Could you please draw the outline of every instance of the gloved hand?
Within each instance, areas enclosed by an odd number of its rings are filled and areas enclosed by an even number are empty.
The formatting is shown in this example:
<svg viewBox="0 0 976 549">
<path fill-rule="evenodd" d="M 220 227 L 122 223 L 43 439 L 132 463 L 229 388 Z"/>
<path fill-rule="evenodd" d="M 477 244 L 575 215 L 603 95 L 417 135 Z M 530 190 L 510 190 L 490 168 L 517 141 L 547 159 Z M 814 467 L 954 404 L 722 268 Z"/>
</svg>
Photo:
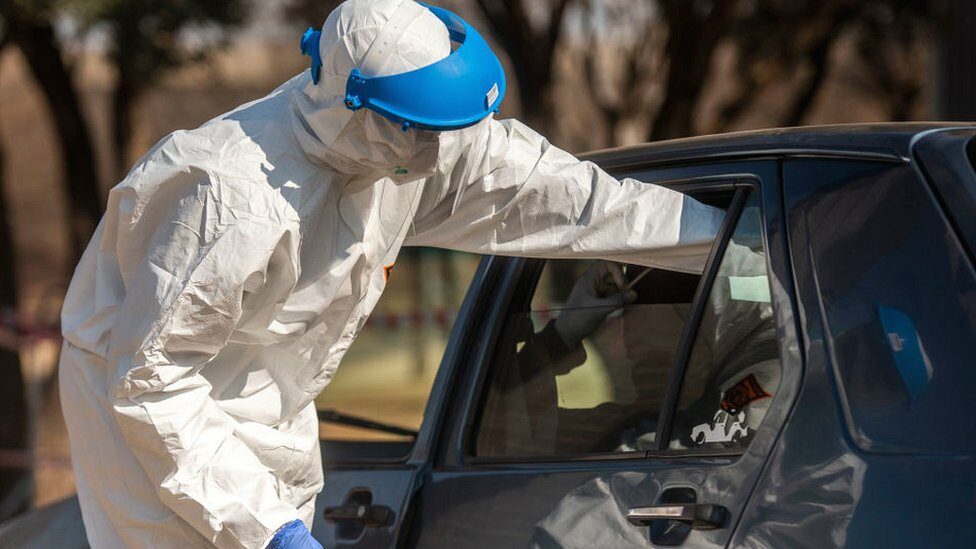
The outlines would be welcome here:
<svg viewBox="0 0 976 549">
<path fill-rule="evenodd" d="M 312 537 L 311 534 L 301 520 L 295 520 L 286 524 L 279 529 L 268 545 L 266 549 L 323 549 L 323 546 Z"/>
<path fill-rule="evenodd" d="M 637 299 L 637 294 L 633 290 L 623 291 L 625 284 L 624 275 L 620 265 L 606 261 L 597 261 L 585 271 L 575 283 L 566 302 L 567 311 L 560 315 L 554 322 L 555 329 L 564 343 L 571 348 L 577 346 L 583 338 L 594 332 L 610 313 Z"/>
</svg>

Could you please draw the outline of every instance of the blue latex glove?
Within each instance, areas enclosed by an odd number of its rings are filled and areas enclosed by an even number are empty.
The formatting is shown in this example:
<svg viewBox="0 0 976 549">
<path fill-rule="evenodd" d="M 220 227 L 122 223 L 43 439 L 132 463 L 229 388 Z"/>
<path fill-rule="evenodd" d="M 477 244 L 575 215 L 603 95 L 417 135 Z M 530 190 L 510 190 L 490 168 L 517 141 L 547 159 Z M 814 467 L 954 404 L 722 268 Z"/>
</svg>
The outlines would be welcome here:
<svg viewBox="0 0 976 549">
<path fill-rule="evenodd" d="M 295 520 L 286 524 L 279 529 L 268 545 L 266 549 L 323 549 L 322 545 L 314 539 L 302 521 Z"/>
</svg>

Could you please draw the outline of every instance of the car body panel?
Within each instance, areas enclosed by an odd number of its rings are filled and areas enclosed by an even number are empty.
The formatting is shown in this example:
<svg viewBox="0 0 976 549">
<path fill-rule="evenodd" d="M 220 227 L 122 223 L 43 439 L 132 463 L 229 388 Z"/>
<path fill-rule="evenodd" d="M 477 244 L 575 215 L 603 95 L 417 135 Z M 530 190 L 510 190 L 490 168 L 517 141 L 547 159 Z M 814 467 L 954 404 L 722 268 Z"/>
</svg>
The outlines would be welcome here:
<svg viewBox="0 0 976 549">
<path fill-rule="evenodd" d="M 898 205 L 889 202 L 897 198 L 880 191 L 877 199 L 881 212 L 868 213 L 851 199 L 835 201 L 847 206 L 844 219 L 836 217 L 837 223 L 804 228 L 801 222 L 812 202 L 833 181 L 845 180 L 835 189 L 874 183 L 898 171 L 904 178 L 910 166 L 883 166 L 854 162 L 812 163 L 788 160 L 784 173 L 787 213 L 807 368 L 800 397 L 732 541 L 731 546 L 764 547 L 811 547 L 834 546 L 871 547 L 954 547 L 971 545 L 976 535 L 976 475 L 972 452 L 946 453 L 915 447 L 892 447 L 861 433 L 847 402 L 839 368 L 860 356 L 842 356 L 851 349 L 837 344 L 831 337 L 824 309 L 830 306 L 821 289 L 825 269 L 837 270 L 829 276 L 853 281 L 860 273 L 892 268 L 884 263 L 908 248 L 917 264 L 898 269 L 898 277 L 911 277 L 914 295 L 889 294 L 887 300 L 912 303 L 902 307 L 916 319 L 929 314 L 929 325 L 938 325 L 937 315 L 944 315 L 946 334 L 929 331 L 925 339 L 930 351 L 955 354 L 957 367 L 965 365 L 976 341 L 947 336 L 953 318 L 947 310 L 928 310 L 926 296 L 934 296 L 934 287 L 951 295 L 949 301 L 959 308 L 968 307 L 970 318 L 976 318 L 976 289 L 968 283 L 955 290 L 956 280 L 920 274 L 934 268 L 931 254 L 943 241 L 950 251 L 957 237 L 946 219 L 944 228 L 938 228 L 939 214 L 927 217 L 925 230 L 935 231 L 933 238 L 913 227 L 907 215 L 877 223 L 884 212 L 919 211 L 928 206 L 920 201 Z M 861 264 L 814 265 L 811 243 L 842 231 L 852 234 L 878 233 L 877 249 L 859 251 Z M 948 262 L 955 272 L 971 273 L 972 266 L 958 250 Z M 958 403 L 958 425 L 972 425 L 965 403 Z M 891 184 L 927 184 L 923 180 L 888 180 Z M 954 430 L 934 420 L 925 426 L 937 430 Z M 973 434 L 959 433 L 967 441 Z"/>
<path fill-rule="evenodd" d="M 973 213 L 976 209 L 976 170 L 973 165 L 976 160 L 976 143 L 973 139 L 976 134 L 976 127 L 934 129 L 921 134 L 913 139 L 912 152 L 919 170 L 931 185 L 935 195 L 961 238 L 965 241 L 970 251 L 970 258 L 974 257 L 973 252 L 976 248 L 976 217 Z"/>
<path fill-rule="evenodd" d="M 638 166 L 701 163 L 730 159 L 795 156 L 832 157 L 855 157 L 894 161 L 905 161 L 910 157 L 913 139 L 922 134 L 938 130 L 974 128 L 973 123 L 901 123 L 847 124 L 766 129 L 661 141 L 591 152 L 583 156 L 610 170 L 625 170 Z"/>
</svg>

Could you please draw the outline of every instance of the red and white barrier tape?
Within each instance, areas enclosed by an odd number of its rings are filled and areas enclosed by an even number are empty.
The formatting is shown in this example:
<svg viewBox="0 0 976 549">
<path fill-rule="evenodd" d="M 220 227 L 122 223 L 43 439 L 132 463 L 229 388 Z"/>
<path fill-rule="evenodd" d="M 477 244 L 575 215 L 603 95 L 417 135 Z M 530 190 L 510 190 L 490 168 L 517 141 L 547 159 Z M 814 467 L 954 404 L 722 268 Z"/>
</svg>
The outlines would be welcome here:
<svg viewBox="0 0 976 549">
<path fill-rule="evenodd" d="M 436 309 L 438 310 L 417 311 L 401 314 L 373 314 L 367 321 L 367 326 L 385 329 L 403 329 L 436 328 L 447 329 L 451 327 L 456 317 L 456 313 L 445 309 Z"/>
<path fill-rule="evenodd" d="M 15 311 L 7 309 L 0 311 L 0 348 L 15 350 L 35 342 L 46 340 L 59 341 L 61 336 L 58 326 L 40 326 L 20 321 Z M 449 329 L 456 318 L 456 312 L 445 309 L 414 311 L 400 314 L 392 313 L 372 315 L 367 322 L 367 326 L 389 330 L 430 328 Z"/>
<path fill-rule="evenodd" d="M 43 340 L 60 340 L 61 336 L 59 328 L 55 326 L 42 326 L 21 322 L 15 310 L 3 309 L 0 312 L 0 347 L 9 350 L 16 350 L 28 344 Z"/>
<path fill-rule="evenodd" d="M 68 457 L 52 456 L 44 456 L 25 450 L 0 449 L 0 469 L 6 469 L 25 470 L 40 467 L 66 469 L 71 469 L 71 462 Z"/>
</svg>

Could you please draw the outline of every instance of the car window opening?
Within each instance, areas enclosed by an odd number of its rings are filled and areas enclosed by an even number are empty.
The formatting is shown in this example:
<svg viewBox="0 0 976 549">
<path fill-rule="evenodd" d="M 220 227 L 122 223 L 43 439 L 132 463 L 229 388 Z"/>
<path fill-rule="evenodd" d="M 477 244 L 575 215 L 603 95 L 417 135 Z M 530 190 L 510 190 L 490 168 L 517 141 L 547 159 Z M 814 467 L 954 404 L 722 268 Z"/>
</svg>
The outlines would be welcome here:
<svg viewBox="0 0 976 549">
<path fill-rule="evenodd" d="M 659 446 L 656 430 L 677 352 L 702 275 L 634 265 L 616 264 L 623 278 L 623 287 L 634 290 L 633 301 L 621 308 L 600 312 L 574 304 L 573 294 L 596 262 L 581 260 L 549 260 L 540 273 L 528 306 L 511 313 L 500 337 L 473 438 L 475 457 L 498 458 L 560 457 L 654 451 Z M 760 228 L 758 197 L 752 192 L 723 257 L 715 282 L 707 297 L 712 313 L 706 313 L 695 341 L 668 448 L 685 451 L 743 450 L 757 429 L 778 386 L 780 365 L 772 321 L 770 293 Z M 578 346 L 568 344 L 560 335 L 559 324 L 593 325 Z"/>
</svg>

